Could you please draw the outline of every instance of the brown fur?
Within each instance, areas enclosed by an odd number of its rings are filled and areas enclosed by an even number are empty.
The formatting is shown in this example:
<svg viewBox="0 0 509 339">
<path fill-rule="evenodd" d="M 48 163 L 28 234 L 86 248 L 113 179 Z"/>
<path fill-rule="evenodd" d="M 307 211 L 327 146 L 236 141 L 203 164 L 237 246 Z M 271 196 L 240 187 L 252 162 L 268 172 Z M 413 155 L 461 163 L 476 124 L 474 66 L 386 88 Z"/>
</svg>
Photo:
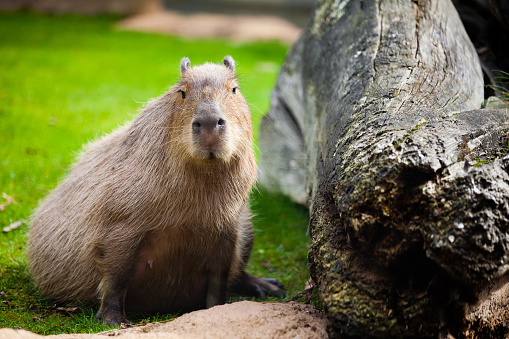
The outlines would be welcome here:
<svg viewBox="0 0 509 339">
<path fill-rule="evenodd" d="M 274 280 L 255 277 L 243 272 L 252 246 L 252 229 L 247 201 L 248 195 L 256 179 L 256 165 L 252 147 L 252 122 L 247 104 L 239 91 L 232 57 L 225 57 L 224 65 L 208 64 L 189 68 L 189 60 L 185 58 L 181 62 L 182 79 L 166 93 L 148 104 L 133 122 L 89 145 L 66 179 L 45 199 L 34 214 L 29 235 L 28 250 L 30 270 L 36 285 L 47 297 L 63 302 L 75 301 L 90 302 L 101 300 L 101 308 L 98 313 L 107 323 L 125 322 L 124 308 L 135 311 L 162 312 L 196 309 L 224 303 L 227 284 L 234 290 L 260 296 L 270 292 L 280 296 L 282 285 Z M 211 132 L 197 123 L 218 115 L 223 122 Z"/>
</svg>

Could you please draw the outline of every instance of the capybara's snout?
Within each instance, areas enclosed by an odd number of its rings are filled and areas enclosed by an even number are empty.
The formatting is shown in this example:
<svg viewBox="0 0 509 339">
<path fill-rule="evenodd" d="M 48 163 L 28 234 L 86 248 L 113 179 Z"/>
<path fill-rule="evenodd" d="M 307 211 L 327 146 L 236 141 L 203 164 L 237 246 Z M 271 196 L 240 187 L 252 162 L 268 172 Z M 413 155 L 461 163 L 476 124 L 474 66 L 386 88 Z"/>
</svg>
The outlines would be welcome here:
<svg viewBox="0 0 509 339">
<path fill-rule="evenodd" d="M 195 157 L 202 159 L 208 159 L 223 158 L 228 155 L 227 138 L 227 119 L 220 107 L 218 102 L 212 101 L 207 101 L 197 105 L 197 108 L 192 121 L 193 142 L 195 147 Z"/>
<path fill-rule="evenodd" d="M 219 108 L 214 106 L 218 105 L 210 104 L 202 107 L 196 113 L 192 122 L 192 127 L 194 135 L 207 134 L 220 134 L 225 132 L 226 126 L 226 118 Z"/>
</svg>

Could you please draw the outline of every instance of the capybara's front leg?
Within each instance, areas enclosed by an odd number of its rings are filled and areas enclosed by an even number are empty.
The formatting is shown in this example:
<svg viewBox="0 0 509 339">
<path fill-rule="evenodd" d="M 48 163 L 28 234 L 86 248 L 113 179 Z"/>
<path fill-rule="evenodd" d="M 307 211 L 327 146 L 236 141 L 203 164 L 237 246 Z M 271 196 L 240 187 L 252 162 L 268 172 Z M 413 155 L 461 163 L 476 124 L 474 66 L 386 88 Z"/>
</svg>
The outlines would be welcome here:
<svg viewBox="0 0 509 339">
<path fill-rule="evenodd" d="M 125 298 L 129 284 L 134 274 L 136 261 L 139 253 L 139 247 L 134 240 L 120 243 L 99 246 L 97 263 L 99 269 L 103 276 L 99 288 L 101 292 L 101 305 L 96 317 L 97 320 L 102 320 L 103 324 L 111 325 L 130 324 L 125 315 Z"/>
<path fill-rule="evenodd" d="M 226 293 L 227 285 L 228 271 L 221 272 L 210 273 L 208 277 L 207 285 L 206 304 L 206 309 L 217 305 L 221 305 L 226 303 Z"/>
<path fill-rule="evenodd" d="M 125 315 L 124 302 L 127 288 L 112 288 L 103 293 L 100 309 L 96 315 L 96 320 L 101 321 L 105 324 L 111 326 L 125 324 L 129 323 Z"/>
<path fill-rule="evenodd" d="M 235 245 L 234 241 L 235 237 L 230 234 L 225 234 L 218 239 L 207 261 L 207 282 L 206 305 L 206 309 L 218 305 L 226 304 L 226 295 L 229 275 L 233 260 L 239 260 L 234 257 L 234 251 Z"/>
</svg>

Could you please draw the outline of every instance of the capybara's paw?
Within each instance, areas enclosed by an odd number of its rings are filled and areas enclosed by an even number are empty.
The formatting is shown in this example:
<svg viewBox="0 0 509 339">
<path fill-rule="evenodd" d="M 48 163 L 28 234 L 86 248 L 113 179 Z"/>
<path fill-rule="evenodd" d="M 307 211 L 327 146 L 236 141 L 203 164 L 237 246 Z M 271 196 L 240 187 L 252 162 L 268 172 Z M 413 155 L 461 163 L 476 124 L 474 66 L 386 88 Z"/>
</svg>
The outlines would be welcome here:
<svg viewBox="0 0 509 339">
<path fill-rule="evenodd" d="M 286 289 L 282 283 L 276 279 L 274 278 L 261 278 L 263 279 L 271 284 L 276 286 L 280 289 L 286 291 Z"/>
<path fill-rule="evenodd" d="M 259 277 L 245 272 L 242 272 L 238 279 L 234 281 L 230 287 L 230 291 L 234 294 L 242 296 L 248 296 L 260 298 L 265 298 L 269 296 L 274 296 L 278 298 L 285 298 L 285 288 L 283 284 L 276 279 Z"/>
<path fill-rule="evenodd" d="M 265 298 L 269 296 L 273 296 L 279 298 L 285 298 L 285 288 L 283 284 L 276 279 L 272 278 L 268 278 L 258 277 L 258 279 L 253 282 L 257 294 L 256 297 Z"/>
<path fill-rule="evenodd" d="M 132 325 L 132 323 L 128 321 L 124 314 L 122 312 L 109 310 L 104 310 L 101 308 L 98 312 L 95 317 L 96 321 L 102 321 L 103 324 L 109 326 L 117 326 L 117 325 L 122 327 L 127 326 L 127 327 Z"/>
</svg>

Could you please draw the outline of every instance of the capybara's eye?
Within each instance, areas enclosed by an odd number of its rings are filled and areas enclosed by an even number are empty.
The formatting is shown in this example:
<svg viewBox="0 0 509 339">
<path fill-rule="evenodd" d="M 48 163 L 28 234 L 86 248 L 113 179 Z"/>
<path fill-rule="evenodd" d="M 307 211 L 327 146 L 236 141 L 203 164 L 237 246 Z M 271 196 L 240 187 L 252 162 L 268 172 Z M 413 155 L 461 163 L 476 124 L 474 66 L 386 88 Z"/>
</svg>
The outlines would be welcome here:
<svg viewBox="0 0 509 339">
<path fill-rule="evenodd" d="M 184 99 L 186 98 L 186 92 L 182 90 L 177 91 L 180 92 L 183 100 Z"/>
<path fill-rule="evenodd" d="M 233 94 L 235 94 L 237 89 L 237 87 L 233 87 L 231 91 L 232 91 Z"/>
</svg>

